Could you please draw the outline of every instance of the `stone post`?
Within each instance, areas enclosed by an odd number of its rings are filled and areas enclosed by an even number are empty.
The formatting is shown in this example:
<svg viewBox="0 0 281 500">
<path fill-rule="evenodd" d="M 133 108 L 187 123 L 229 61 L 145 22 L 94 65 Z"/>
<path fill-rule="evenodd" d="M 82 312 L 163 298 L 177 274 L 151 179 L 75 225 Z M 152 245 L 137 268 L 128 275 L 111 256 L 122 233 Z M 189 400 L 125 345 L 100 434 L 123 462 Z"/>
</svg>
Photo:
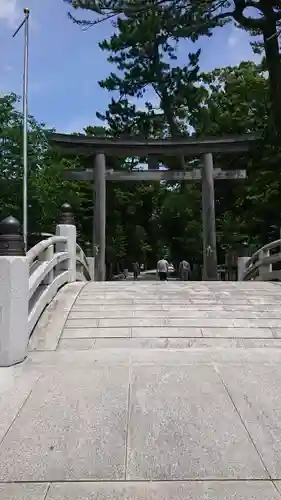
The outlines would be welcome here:
<svg viewBox="0 0 281 500">
<path fill-rule="evenodd" d="M 158 155 L 149 154 L 148 157 L 148 170 L 159 170 L 159 164 Z"/>
<path fill-rule="evenodd" d="M 76 282 L 76 229 L 72 207 L 68 203 L 64 203 L 61 208 L 58 225 L 56 227 L 56 236 L 63 236 L 67 238 L 67 244 L 57 244 L 57 251 L 68 251 L 69 255 L 69 259 L 66 264 L 67 268 L 69 272 L 69 282 Z M 62 266 L 65 264 L 63 262 Z"/>
<path fill-rule="evenodd" d="M 246 257 L 242 256 L 244 257 L 238 257 L 237 264 L 237 277 L 238 281 L 242 281 L 246 270 L 246 263 L 248 262 L 249 258 L 250 257 Z"/>
<path fill-rule="evenodd" d="M 204 163 L 202 169 L 202 211 L 203 233 L 203 264 L 204 262 L 203 280 L 217 280 L 217 260 L 216 237 L 215 208 L 214 182 L 213 169 L 213 158 L 211 153 L 209 153 L 204 155 Z"/>
<path fill-rule="evenodd" d="M 91 275 L 91 280 L 94 281 L 95 279 L 95 259 L 92 255 L 92 251 L 91 244 L 90 242 L 86 242 L 85 247 L 85 253 L 89 267 L 90 277 Z"/>
<path fill-rule="evenodd" d="M 237 279 L 238 281 L 242 281 L 246 270 L 246 264 L 249 260 L 249 248 L 246 242 L 243 242 L 239 251 L 239 255 L 237 261 Z"/>
<path fill-rule="evenodd" d="M 95 170 L 94 169 L 95 189 L 95 215 L 94 222 L 95 226 L 94 237 L 94 245 L 97 245 L 97 251 L 94 256 L 96 259 L 96 275 L 98 281 L 105 281 L 106 277 L 105 255 L 106 237 L 106 162 L 104 153 L 97 153 L 94 160 L 94 164 Z"/>
<path fill-rule="evenodd" d="M 268 263 L 260 265 L 259 270 L 259 277 L 263 277 L 265 274 L 265 278 L 266 280 L 267 275 L 272 272 L 272 264 L 269 264 Z M 259 259 L 261 262 L 264 258 L 269 257 L 270 257 L 270 250 L 264 250 L 259 252 Z"/>
<path fill-rule="evenodd" d="M 0 223 L 0 367 L 11 366 L 24 360 L 26 356 L 29 337 L 28 320 L 29 280 L 29 265 L 24 254 L 24 242 L 19 221 L 10 215 Z"/>
</svg>

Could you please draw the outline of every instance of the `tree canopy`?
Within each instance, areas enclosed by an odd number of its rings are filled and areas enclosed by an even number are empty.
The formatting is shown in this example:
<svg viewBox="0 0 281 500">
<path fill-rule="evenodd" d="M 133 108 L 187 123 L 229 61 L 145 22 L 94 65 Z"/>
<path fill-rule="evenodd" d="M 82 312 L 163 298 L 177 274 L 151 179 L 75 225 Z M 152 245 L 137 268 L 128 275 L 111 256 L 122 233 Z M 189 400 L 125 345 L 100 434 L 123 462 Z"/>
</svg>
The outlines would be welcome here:
<svg viewBox="0 0 281 500">
<path fill-rule="evenodd" d="M 152 23 L 156 13 L 163 29 L 168 31 L 171 37 L 176 41 L 182 38 L 188 38 L 193 41 L 197 40 L 202 35 L 211 36 L 214 29 L 218 29 L 226 23 L 232 22 L 242 29 L 246 30 L 251 35 L 258 38 L 253 40 L 255 48 L 264 52 L 265 58 L 265 65 L 269 74 L 269 90 L 271 98 L 271 116 L 276 132 L 281 134 L 281 64 L 279 50 L 279 38 L 281 27 L 281 0 L 194 0 L 190 3 L 183 0 L 148 0 L 145 5 L 141 0 L 85 0 L 64 0 L 74 8 L 91 11 L 95 14 L 93 21 L 78 20 L 70 11 L 69 15 L 74 21 L 88 27 L 109 19 L 115 19 L 117 26 L 126 21 L 149 17 Z M 132 30 L 139 31 L 132 22 Z"/>
</svg>

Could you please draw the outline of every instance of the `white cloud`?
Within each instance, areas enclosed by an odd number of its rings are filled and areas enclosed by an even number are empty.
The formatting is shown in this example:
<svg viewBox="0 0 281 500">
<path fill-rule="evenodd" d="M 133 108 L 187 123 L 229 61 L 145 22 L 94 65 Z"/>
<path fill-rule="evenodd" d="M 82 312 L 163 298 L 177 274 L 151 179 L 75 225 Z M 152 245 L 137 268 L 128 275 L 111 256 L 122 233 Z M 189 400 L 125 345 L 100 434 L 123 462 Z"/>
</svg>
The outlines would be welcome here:
<svg viewBox="0 0 281 500">
<path fill-rule="evenodd" d="M 236 45 L 237 45 L 238 41 L 238 37 L 236 37 L 232 35 L 230 36 L 229 37 L 227 42 L 228 44 L 228 46 L 233 47 Z"/>
<path fill-rule="evenodd" d="M 9 26 L 14 27 L 19 20 L 20 16 L 20 12 L 17 0 L 0 0 L 0 21 L 3 21 L 9 25 Z"/>
<path fill-rule="evenodd" d="M 233 26 L 231 29 L 231 30 L 227 39 L 227 43 L 230 48 L 232 48 L 236 47 L 241 44 L 242 41 L 243 43 L 243 34 L 242 30 Z"/>
</svg>

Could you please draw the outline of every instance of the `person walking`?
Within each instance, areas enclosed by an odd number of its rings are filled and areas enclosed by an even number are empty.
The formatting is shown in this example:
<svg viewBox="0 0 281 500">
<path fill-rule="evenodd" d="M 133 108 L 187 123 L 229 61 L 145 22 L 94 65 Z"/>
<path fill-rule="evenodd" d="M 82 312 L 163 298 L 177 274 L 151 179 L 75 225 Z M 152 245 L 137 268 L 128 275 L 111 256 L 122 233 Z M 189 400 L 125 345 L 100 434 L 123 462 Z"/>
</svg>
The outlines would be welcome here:
<svg viewBox="0 0 281 500">
<path fill-rule="evenodd" d="M 166 281 L 168 276 L 168 263 L 166 259 L 162 258 L 157 263 L 157 272 L 159 276 L 160 281 Z"/>
<path fill-rule="evenodd" d="M 190 275 L 191 269 L 189 262 L 185 260 L 182 260 L 180 263 L 179 268 L 180 278 L 182 281 L 186 281 L 188 280 Z"/>
<path fill-rule="evenodd" d="M 138 277 L 140 273 L 140 266 L 138 262 L 134 262 L 133 265 L 133 269 L 134 281 L 137 280 Z"/>
<path fill-rule="evenodd" d="M 124 279 L 127 279 L 129 275 L 128 263 L 127 259 L 123 261 L 123 273 Z"/>
</svg>

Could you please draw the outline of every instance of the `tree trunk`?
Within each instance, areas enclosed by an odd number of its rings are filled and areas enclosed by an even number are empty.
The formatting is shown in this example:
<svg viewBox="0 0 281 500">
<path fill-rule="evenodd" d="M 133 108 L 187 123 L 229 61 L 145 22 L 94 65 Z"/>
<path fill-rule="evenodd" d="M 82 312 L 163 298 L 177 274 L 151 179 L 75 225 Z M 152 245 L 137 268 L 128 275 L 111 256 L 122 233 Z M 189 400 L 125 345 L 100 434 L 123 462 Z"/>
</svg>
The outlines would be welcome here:
<svg viewBox="0 0 281 500">
<path fill-rule="evenodd" d="M 159 46 L 156 40 L 150 52 L 153 53 L 153 62 L 152 69 L 153 73 L 157 76 L 158 82 L 152 85 L 155 91 L 159 96 L 161 101 L 160 106 L 162 109 L 167 120 L 169 126 L 171 137 L 174 138 L 180 137 L 180 131 L 176 119 L 173 107 L 165 85 L 163 76 L 161 72 L 161 67 L 159 51 Z M 175 158 L 177 163 L 176 168 L 185 169 L 185 158 L 181 156 L 182 157 Z"/>
<path fill-rule="evenodd" d="M 276 131 L 281 134 L 281 64 L 277 31 L 278 30 L 274 11 L 270 5 L 268 5 L 268 0 L 266 0 L 267 4 L 265 3 L 263 7 L 264 18 L 263 37 L 266 59 L 266 64 L 269 75 L 269 81 L 271 104 L 271 112 Z"/>
<path fill-rule="evenodd" d="M 177 138 L 181 137 L 180 131 L 178 126 L 176 120 L 170 101 L 169 97 L 165 88 L 161 88 L 162 99 L 161 100 L 161 106 L 165 115 L 170 129 L 170 133 L 172 138 Z M 178 165 L 175 167 L 184 170 L 185 166 L 185 159 L 182 155 L 181 157 L 175 158 Z"/>
<path fill-rule="evenodd" d="M 252 18 L 246 17 L 243 13 L 245 9 L 249 6 L 247 0 L 234 0 L 235 4 L 235 9 L 232 15 L 236 22 L 248 30 L 254 30 L 263 35 L 263 41 L 266 59 L 266 64 L 269 75 L 269 84 L 271 104 L 271 113 L 276 132 L 281 133 L 281 65 L 279 49 L 277 21 L 280 20 L 280 12 L 273 9 L 273 6 L 280 8 L 280 5 L 269 0 L 260 0 L 256 3 L 256 7 L 262 15 L 261 17 Z"/>
</svg>

